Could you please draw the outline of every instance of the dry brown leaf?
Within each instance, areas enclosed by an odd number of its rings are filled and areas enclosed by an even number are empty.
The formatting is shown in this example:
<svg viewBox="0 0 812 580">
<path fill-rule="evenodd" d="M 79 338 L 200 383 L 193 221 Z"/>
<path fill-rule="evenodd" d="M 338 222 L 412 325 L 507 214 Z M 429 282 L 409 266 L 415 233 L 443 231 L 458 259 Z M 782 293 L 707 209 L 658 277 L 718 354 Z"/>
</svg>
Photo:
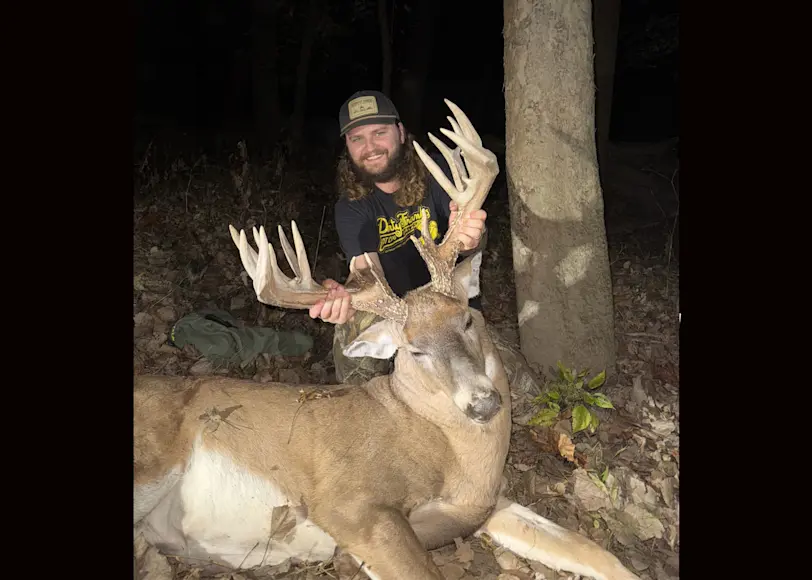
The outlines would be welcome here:
<svg viewBox="0 0 812 580">
<path fill-rule="evenodd" d="M 144 312 L 140 312 L 134 315 L 134 335 L 136 338 L 143 337 L 147 337 L 152 335 L 154 327 L 154 318 L 149 314 Z"/>
<path fill-rule="evenodd" d="M 495 555 L 498 564 L 502 570 L 510 572 L 518 570 L 522 567 L 522 562 L 516 555 L 511 552 L 504 550 Z"/>
<path fill-rule="evenodd" d="M 156 317 L 160 320 L 167 323 L 175 321 L 177 316 L 175 310 L 170 306 L 161 306 L 155 313 Z"/>
<path fill-rule="evenodd" d="M 135 567 L 135 578 L 138 580 L 172 580 L 173 576 L 172 568 L 166 557 L 159 552 L 155 547 L 147 543 L 143 536 L 139 534 L 134 543 Z"/>
<path fill-rule="evenodd" d="M 530 434 L 532 439 L 539 447 L 542 452 L 553 454 L 558 454 L 558 443 L 552 429 L 548 427 L 539 426 L 530 429 Z"/>
<path fill-rule="evenodd" d="M 290 384 L 299 384 L 303 382 L 303 378 L 296 369 L 288 368 L 284 368 L 279 370 L 279 382 Z"/>
<path fill-rule="evenodd" d="M 297 523 L 295 517 L 290 511 L 290 506 L 286 504 L 281 506 L 275 506 L 272 513 L 271 532 L 271 538 L 280 541 L 285 541 L 290 533 L 295 529 Z"/>
<path fill-rule="evenodd" d="M 624 524 L 642 541 L 647 541 L 653 538 L 662 538 L 665 528 L 660 520 L 653 514 L 644 508 L 636 504 L 626 504 L 624 511 L 617 514 L 617 519 Z"/>
<path fill-rule="evenodd" d="M 455 538 L 455 543 L 457 548 L 455 554 L 458 561 L 464 564 L 473 561 L 474 557 L 474 553 L 472 548 L 470 542 L 463 542 L 461 538 Z"/>
<path fill-rule="evenodd" d="M 575 461 L 574 453 L 575 451 L 575 446 L 568 435 L 565 433 L 559 433 L 558 438 L 557 445 L 559 453 L 568 460 L 574 463 Z"/>
<path fill-rule="evenodd" d="M 583 453 L 576 451 L 570 435 L 566 430 L 557 425 L 553 427 L 547 427 L 539 426 L 530 430 L 531 437 L 539 447 L 541 451 L 554 455 L 563 457 L 579 467 L 585 468 L 588 462 L 586 457 Z"/>
<path fill-rule="evenodd" d="M 608 510 L 612 509 L 611 499 L 605 488 L 600 489 L 583 468 L 579 468 L 574 473 L 574 488 L 573 492 L 580 502 L 583 508 L 589 512 L 594 512 L 601 509 Z"/>
<path fill-rule="evenodd" d="M 213 364 L 207 359 L 202 358 L 196 362 L 189 368 L 189 373 L 193 375 L 210 375 L 213 371 Z"/>
<path fill-rule="evenodd" d="M 457 564 L 453 563 L 447 563 L 440 567 L 440 570 L 446 580 L 460 580 L 465 574 L 465 569 L 461 566 Z"/>
</svg>

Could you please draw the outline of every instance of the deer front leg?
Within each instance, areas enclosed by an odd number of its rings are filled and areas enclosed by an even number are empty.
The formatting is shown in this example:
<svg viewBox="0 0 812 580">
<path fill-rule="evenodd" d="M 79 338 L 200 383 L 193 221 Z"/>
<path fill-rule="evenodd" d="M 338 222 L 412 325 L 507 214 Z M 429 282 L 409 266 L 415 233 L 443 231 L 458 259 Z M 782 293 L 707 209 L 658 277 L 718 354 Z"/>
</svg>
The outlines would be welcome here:
<svg viewBox="0 0 812 580">
<path fill-rule="evenodd" d="M 409 522 L 422 545 L 428 550 L 433 550 L 452 543 L 456 537 L 466 538 L 476 532 L 493 510 L 493 506 L 456 505 L 438 502 L 425 505 L 413 511 L 409 517 Z"/>
<path fill-rule="evenodd" d="M 394 509 L 382 507 L 364 507 L 354 510 L 347 508 L 326 515 L 324 526 L 342 549 L 357 561 L 372 580 L 444 580 L 443 576 L 403 515 Z"/>
<path fill-rule="evenodd" d="M 539 562 L 558 571 L 563 570 L 599 580 L 640 580 L 637 576 L 623 566 L 617 558 L 586 537 L 570 531 L 539 515 L 527 508 L 500 496 L 495 510 L 484 524 L 474 535 L 486 534 L 498 545 L 521 557 Z"/>
</svg>

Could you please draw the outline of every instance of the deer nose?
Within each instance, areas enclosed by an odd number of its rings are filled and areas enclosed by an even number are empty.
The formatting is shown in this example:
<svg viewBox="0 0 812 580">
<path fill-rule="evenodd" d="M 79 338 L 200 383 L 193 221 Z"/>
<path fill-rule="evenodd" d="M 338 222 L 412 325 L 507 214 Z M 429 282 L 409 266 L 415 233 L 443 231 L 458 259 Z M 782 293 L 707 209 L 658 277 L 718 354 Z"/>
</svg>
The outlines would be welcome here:
<svg viewBox="0 0 812 580">
<path fill-rule="evenodd" d="M 490 388 L 488 389 L 479 389 L 472 394 L 471 401 L 466 410 L 466 415 L 473 420 L 480 423 L 485 423 L 491 420 L 498 412 L 501 408 L 502 401 L 499 393 L 494 389 Z"/>
</svg>

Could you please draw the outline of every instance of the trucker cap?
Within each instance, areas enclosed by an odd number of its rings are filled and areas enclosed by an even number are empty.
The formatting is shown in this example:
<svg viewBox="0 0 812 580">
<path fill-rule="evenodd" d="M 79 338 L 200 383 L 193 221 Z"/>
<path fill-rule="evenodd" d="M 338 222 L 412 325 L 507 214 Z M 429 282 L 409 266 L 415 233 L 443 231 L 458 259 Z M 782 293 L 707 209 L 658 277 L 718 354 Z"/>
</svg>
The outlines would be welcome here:
<svg viewBox="0 0 812 580">
<path fill-rule="evenodd" d="M 341 107 L 339 113 L 340 136 L 344 136 L 352 128 L 363 125 L 379 123 L 398 123 L 399 115 L 392 101 L 381 92 L 372 90 L 364 90 L 354 93 Z"/>
</svg>

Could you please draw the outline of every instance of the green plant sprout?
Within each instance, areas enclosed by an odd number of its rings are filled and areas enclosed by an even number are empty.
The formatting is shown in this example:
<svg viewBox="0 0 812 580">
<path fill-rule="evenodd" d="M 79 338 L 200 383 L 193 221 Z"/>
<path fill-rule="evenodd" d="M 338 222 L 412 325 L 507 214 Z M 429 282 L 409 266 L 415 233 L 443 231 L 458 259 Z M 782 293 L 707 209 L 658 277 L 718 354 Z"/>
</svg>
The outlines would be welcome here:
<svg viewBox="0 0 812 580">
<path fill-rule="evenodd" d="M 559 372 L 557 379 L 547 384 L 545 392 L 533 399 L 533 403 L 544 407 L 529 420 L 528 424 L 532 426 L 552 426 L 557 420 L 563 410 L 572 407 L 572 430 L 573 434 L 588 428 L 590 433 L 594 433 L 599 425 L 599 419 L 597 415 L 589 406 L 610 409 L 615 409 L 608 397 L 602 393 L 593 393 L 589 392 L 601 387 L 606 379 L 606 370 L 602 371 L 592 378 L 586 381 L 589 370 L 583 370 L 576 375 L 575 369 L 568 369 L 559 360 L 557 364 Z"/>
</svg>

